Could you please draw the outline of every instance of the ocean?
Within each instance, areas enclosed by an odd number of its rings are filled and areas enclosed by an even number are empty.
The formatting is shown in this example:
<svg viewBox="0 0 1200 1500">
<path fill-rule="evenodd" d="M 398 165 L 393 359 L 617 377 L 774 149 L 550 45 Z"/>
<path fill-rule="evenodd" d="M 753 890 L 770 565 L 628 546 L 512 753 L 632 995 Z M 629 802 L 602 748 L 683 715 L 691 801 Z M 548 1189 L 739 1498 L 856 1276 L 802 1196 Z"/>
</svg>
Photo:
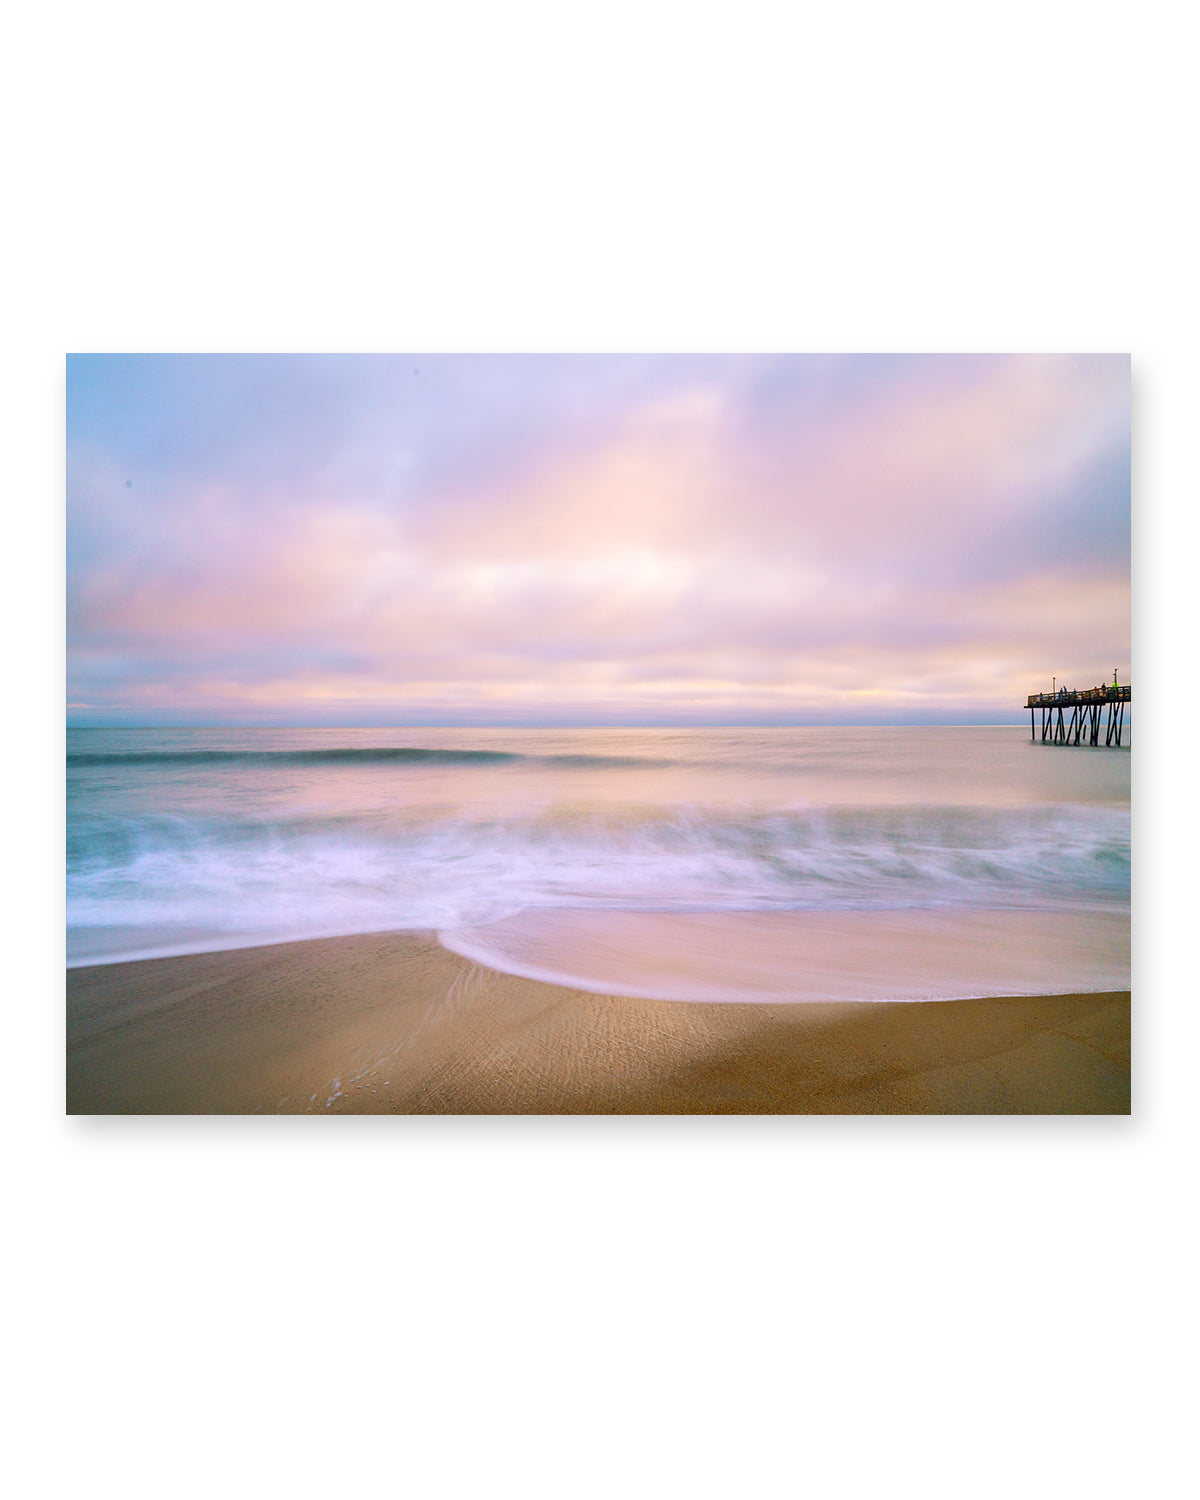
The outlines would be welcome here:
<svg viewBox="0 0 1200 1500">
<path fill-rule="evenodd" d="M 720 999 L 950 998 L 961 993 L 1033 993 L 1128 987 L 1130 886 L 1130 750 L 1031 744 L 1028 728 L 499 729 L 69 729 L 67 736 L 66 956 L 69 965 L 394 929 L 434 930 L 454 951 L 501 968 L 617 993 Z"/>
</svg>

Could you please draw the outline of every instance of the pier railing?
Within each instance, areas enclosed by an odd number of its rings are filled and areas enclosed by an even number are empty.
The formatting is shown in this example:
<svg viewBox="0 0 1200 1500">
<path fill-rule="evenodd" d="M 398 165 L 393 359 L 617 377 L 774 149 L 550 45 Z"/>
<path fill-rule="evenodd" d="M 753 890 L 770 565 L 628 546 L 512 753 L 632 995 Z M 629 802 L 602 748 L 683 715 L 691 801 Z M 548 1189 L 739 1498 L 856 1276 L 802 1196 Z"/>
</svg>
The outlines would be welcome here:
<svg viewBox="0 0 1200 1500">
<path fill-rule="evenodd" d="M 1061 689 L 1055 692 L 1030 695 L 1026 702 L 1031 714 L 1031 739 L 1036 740 L 1035 712 L 1041 709 L 1041 742 L 1076 746 L 1082 743 L 1098 746 L 1103 721 L 1106 747 L 1121 747 L 1125 703 L 1131 703 L 1131 686 L 1125 685 L 1079 690 Z"/>
</svg>

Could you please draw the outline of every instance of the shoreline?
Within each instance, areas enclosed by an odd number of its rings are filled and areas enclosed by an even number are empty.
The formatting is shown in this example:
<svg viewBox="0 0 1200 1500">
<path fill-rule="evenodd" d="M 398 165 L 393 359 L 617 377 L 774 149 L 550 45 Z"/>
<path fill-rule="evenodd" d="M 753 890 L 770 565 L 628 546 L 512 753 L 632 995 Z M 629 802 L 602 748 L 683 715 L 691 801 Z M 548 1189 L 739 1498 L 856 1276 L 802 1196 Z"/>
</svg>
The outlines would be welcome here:
<svg viewBox="0 0 1200 1500">
<path fill-rule="evenodd" d="M 1130 999 L 1129 990 L 957 1000 L 780 1003 L 641 998 L 592 992 L 504 973 L 452 952 L 429 933 L 391 931 L 74 967 L 67 970 L 66 1110 L 69 1114 L 246 1113 L 715 1113 L 1130 1113 Z"/>
<path fill-rule="evenodd" d="M 762 1003 L 913 1002 L 1128 991 L 1130 980 L 1130 908 L 1098 903 L 1092 906 L 1028 907 L 921 906 L 855 909 L 711 909 L 707 911 L 556 907 L 531 908 L 484 924 L 434 929 L 433 936 L 447 950 L 498 973 L 605 996 L 689 1002 Z M 68 928 L 67 970 L 309 942 L 430 930 L 387 928 L 284 934 L 248 931 L 236 935 L 180 928 Z"/>
</svg>

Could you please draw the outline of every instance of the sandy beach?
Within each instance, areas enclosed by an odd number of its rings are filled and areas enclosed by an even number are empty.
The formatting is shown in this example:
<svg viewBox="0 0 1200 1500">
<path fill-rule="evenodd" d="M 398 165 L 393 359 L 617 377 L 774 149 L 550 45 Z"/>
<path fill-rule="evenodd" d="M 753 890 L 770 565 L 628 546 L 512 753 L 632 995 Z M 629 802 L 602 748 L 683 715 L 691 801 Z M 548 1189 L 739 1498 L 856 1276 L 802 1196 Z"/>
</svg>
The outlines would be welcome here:
<svg viewBox="0 0 1200 1500">
<path fill-rule="evenodd" d="M 654 1000 L 591 993 L 495 971 L 444 949 L 433 935 L 405 932 L 308 941 L 77 968 L 67 971 L 67 1111 L 74 1114 L 115 1113 L 1128 1113 L 1130 1109 L 1130 992 L 897 1003 L 752 1004 Z"/>
</svg>

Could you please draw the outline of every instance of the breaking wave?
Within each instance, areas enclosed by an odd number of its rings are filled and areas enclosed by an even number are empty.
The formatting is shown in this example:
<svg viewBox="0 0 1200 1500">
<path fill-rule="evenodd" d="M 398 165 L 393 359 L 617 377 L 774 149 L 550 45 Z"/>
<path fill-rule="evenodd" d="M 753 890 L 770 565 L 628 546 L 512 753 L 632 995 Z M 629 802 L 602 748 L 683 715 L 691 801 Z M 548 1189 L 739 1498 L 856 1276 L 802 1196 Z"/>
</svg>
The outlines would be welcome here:
<svg viewBox="0 0 1200 1500">
<path fill-rule="evenodd" d="M 711 809 L 681 809 L 657 817 L 544 815 L 482 819 L 420 817 L 381 828 L 377 819 L 222 819 L 98 817 L 74 821 L 68 847 L 68 918 L 71 926 L 179 926 L 218 933 L 246 931 L 292 937 L 399 928 L 435 929 L 492 921 L 528 908 L 569 906 L 644 911 L 823 910 L 952 906 L 1074 906 L 1128 901 L 1130 875 L 1129 819 L 1121 809 L 1050 807 L 1010 809 L 857 807 L 734 817 Z"/>
</svg>

